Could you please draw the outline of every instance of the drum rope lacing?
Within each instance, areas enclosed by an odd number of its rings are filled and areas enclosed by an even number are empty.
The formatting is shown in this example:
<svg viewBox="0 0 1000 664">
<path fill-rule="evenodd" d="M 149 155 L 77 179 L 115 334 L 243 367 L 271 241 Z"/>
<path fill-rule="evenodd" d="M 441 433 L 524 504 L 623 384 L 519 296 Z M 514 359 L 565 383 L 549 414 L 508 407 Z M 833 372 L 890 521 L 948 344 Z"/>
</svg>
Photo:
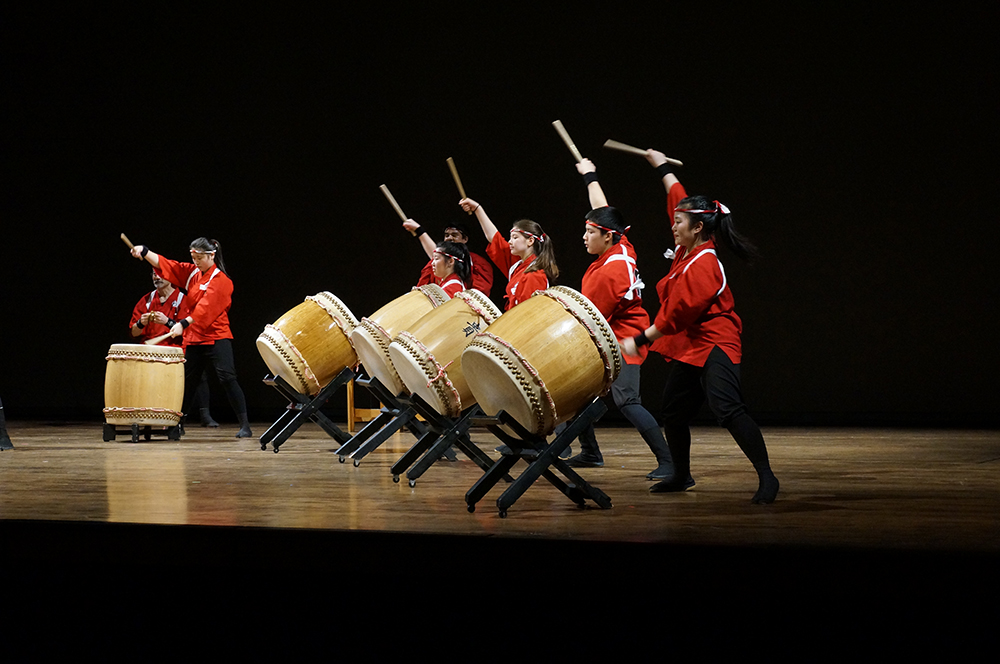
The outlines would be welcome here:
<svg viewBox="0 0 1000 664">
<path fill-rule="evenodd" d="M 285 361 L 286 366 L 290 368 L 299 380 L 303 389 L 308 393 L 310 387 L 314 385 L 317 391 L 322 387 L 303 356 L 289 338 L 279 329 L 268 323 L 265 327 L 265 333 L 261 335 L 271 345 L 272 349 L 278 352 Z M 279 343 L 279 341 L 287 345 L 301 365 L 301 370 Z M 280 337 L 277 341 L 268 336 L 268 332 Z"/>
<path fill-rule="evenodd" d="M 105 359 L 108 360 L 124 360 L 162 363 L 167 364 L 182 363 L 187 362 L 183 355 L 177 354 L 167 355 L 151 353 L 145 353 L 130 351 L 115 352 L 111 350 Z"/>
<path fill-rule="evenodd" d="M 445 386 L 450 390 L 455 408 L 448 408 L 449 412 L 443 414 L 450 417 L 457 416 L 462 410 L 461 396 L 447 375 L 447 369 L 453 364 L 454 360 L 442 366 L 428 349 L 414 336 L 408 332 L 402 332 L 394 342 L 403 348 L 413 358 L 419 361 L 422 359 L 409 343 L 411 343 L 418 347 L 425 355 L 425 360 L 419 363 L 424 373 L 429 379 L 426 383 L 427 388 L 434 388 L 443 405 L 448 406 L 448 396 Z M 440 379 L 444 378 L 443 385 Z"/>
<path fill-rule="evenodd" d="M 599 325 L 602 335 L 607 346 L 603 345 L 595 332 L 587 321 L 564 300 L 551 291 L 557 290 L 561 293 L 568 296 L 585 309 L 593 321 L 603 320 L 603 316 L 596 312 L 588 301 L 576 295 L 574 291 L 556 286 L 540 293 L 555 300 L 586 329 L 599 353 L 604 364 L 604 388 L 600 396 L 607 394 L 615 378 L 619 375 L 621 368 L 621 357 L 620 352 L 615 352 L 618 348 L 618 343 L 606 325 Z M 614 363 L 613 370 L 608 355 L 609 349 Z"/>
<path fill-rule="evenodd" d="M 374 338 L 380 349 L 383 357 L 386 361 L 384 363 L 391 373 L 397 383 L 402 384 L 403 382 L 391 362 L 388 350 L 391 338 L 387 331 L 377 323 L 366 317 L 360 320 L 359 326 L 370 334 Z"/>
<path fill-rule="evenodd" d="M 325 291 L 313 296 L 307 296 L 304 300 L 314 302 L 324 310 L 334 321 L 348 337 L 357 325 L 358 323 L 351 312 L 346 309 L 331 293 Z"/>
<path fill-rule="evenodd" d="M 173 419 L 178 420 L 183 416 L 183 413 L 171 409 L 152 407 L 112 407 L 103 409 L 104 415 L 127 414 L 144 414 L 149 416 L 149 419 L 160 419 L 169 421 Z"/>
</svg>

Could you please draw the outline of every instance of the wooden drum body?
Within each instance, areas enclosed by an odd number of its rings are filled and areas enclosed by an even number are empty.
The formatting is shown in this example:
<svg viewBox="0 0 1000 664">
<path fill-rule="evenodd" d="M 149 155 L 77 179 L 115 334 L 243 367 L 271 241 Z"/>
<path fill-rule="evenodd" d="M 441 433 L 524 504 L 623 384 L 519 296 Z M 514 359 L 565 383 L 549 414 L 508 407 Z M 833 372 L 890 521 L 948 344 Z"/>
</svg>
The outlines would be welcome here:
<svg viewBox="0 0 1000 664">
<path fill-rule="evenodd" d="M 596 307 L 578 291 L 562 286 L 556 286 L 540 292 L 508 311 L 472 341 L 462 355 L 463 368 L 470 387 L 481 408 L 488 416 L 504 410 L 531 433 L 544 436 L 553 431 L 558 424 L 569 419 L 596 397 L 607 393 L 620 371 L 622 363 L 621 351 L 610 327 Z"/>
<path fill-rule="evenodd" d="M 176 426 L 181 418 L 184 392 L 184 355 L 182 347 L 136 344 L 114 344 L 110 348 L 107 358 L 104 413 L 107 425 Z"/>
<path fill-rule="evenodd" d="M 487 297 L 477 290 L 470 289 L 458 293 L 449 301 L 428 313 L 396 337 L 389 347 L 389 354 L 394 368 L 407 389 L 420 397 L 442 415 L 454 418 L 476 402 L 463 373 L 461 356 L 468 343 L 481 331 L 498 319 L 501 313 Z"/>
<path fill-rule="evenodd" d="M 369 317 L 363 317 L 351 335 L 351 340 L 361 362 L 371 377 L 375 378 L 394 394 L 398 394 L 404 391 L 405 387 L 393 365 L 388 350 L 390 345 L 396 336 L 435 308 L 449 301 L 447 294 L 439 286 L 431 284 L 419 287 L 385 305 Z"/>
<path fill-rule="evenodd" d="M 328 292 L 306 297 L 304 302 L 290 310 L 272 325 L 267 325 L 256 341 L 257 348 L 272 374 L 281 377 L 294 389 L 303 394 L 315 395 L 344 369 L 356 365 L 359 360 L 349 338 L 358 322 L 348 308 L 336 297 Z"/>
</svg>

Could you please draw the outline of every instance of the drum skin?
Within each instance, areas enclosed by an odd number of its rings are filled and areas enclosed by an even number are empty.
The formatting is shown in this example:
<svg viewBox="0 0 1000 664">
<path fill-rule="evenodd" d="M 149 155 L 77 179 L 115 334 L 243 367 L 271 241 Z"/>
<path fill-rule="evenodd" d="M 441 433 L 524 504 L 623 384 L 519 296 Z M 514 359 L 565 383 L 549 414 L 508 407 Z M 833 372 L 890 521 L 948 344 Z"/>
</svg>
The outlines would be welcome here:
<svg viewBox="0 0 1000 664">
<path fill-rule="evenodd" d="M 528 431 L 541 437 L 551 433 L 558 424 L 571 418 L 596 397 L 607 393 L 621 369 L 622 357 L 616 338 L 604 318 L 588 299 L 574 289 L 558 286 L 540 292 L 508 311 L 473 340 L 463 352 L 462 361 L 466 379 L 479 405 L 488 416 L 504 410 Z"/>
<path fill-rule="evenodd" d="M 442 415 L 454 418 L 476 402 L 463 373 L 461 357 L 464 350 L 477 333 L 483 330 L 499 318 L 501 313 L 485 295 L 473 288 L 455 294 L 451 300 L 428 313 L 396 337 L 389 347 L 390 358 L 397 373 L 407 389 L 420 397 Z"/>
<path fill-rule="evenodd" d="M 358 364 L 358 359 L 349 336 L 359 322 L 342 302 L 328 291 L 304 298 L 303 302 L 286 313 L 272 325 L 267 325 L 256 341 L 257 348 L 271 373 L 282 378 L 294 389 L 302 394 L 315 395 L 344 369 Z"/>
<path fill-rule="evenodd" d="M 391 343 L 396 336 L 435 308 L 449 301 L 448 295 L 439 286 L 430 284 L 416 288 L 385 305 L 370 316 L 362 318 L 358 325 L 351 334 L 351 341 L 361 362 L 370 376 L 375 378 L 393 394 L 403 393 L 406 388 L 393 366 L 388 350 Z"/>
<path fill-rule="evenodd" d="M 184 356 L 182 347 L 138 344 L 113 344 L 108 351 L 105 384 L 105 404 L 104 413 L 107 424 L 126 426 L 133 425 L 170 427 L 177 425 L 180 419 L 184 392 Z"/>
</svg>

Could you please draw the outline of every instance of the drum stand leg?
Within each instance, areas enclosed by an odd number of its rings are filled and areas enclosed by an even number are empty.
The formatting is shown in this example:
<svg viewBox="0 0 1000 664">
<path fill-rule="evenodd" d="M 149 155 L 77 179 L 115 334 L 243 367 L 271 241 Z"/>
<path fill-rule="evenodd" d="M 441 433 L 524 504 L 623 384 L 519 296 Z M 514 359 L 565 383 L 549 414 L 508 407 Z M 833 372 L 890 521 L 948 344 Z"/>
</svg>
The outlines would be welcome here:
<svg viewBox="0 0 1000 664">
<path fill-rule="evenodd" d="M 306 422 L 311 420 L 317 424 L 329 435 L 342 444 L 351 438 L 320 410 L 340 387 L 350 382 L 356 374 L 349 368 L 345 368 L 341 373 L 313 397 L 301 394 L 295 390 L 279 376 L 266 376 L 263 382 L 273 387 L 289 400 L 286 410 L 268 429 L 260 438 L 261 450 L 265 450 L 268 443 L 272 444 L 273 451 L 277 453 L 281 445 L 299 428 Z"/>
<path fill-rule="evenodd" d="M 473 405 L 456 419 L 449 418 L 441 415 L 417 395 L 412 395 L 405 400 L 426 420 L 430 433 L 420 438 L 392 467 L 393 480 L 398 482 L 399 475 L 405 471 L 411 487 L 421 475 L 454 445 L 485 471 L 492 467 L 493 460 L 472 443 L 467 433 L 473 418 L 482 414 L 478 405 Z"/>
<path fill-rule="evenodd" d="M 578 414 L 551 444 L 546 444 L 545 438 L 529 433 L 504 411 L 491 418 L 478 418 L 474 423 L 483 424 L 510 448 L 510 453 L 503 454 L 490 470 L 471 487 L 465 496 L 468 512 L 475 512 L 475 506 L 518 460 L 523 459 L 530 465 L 497 499 L 497 508 L 501 518 L 506 517 L 507 511 L 539 477 L 543 477 L 576 504 L 583 507 L 588 497 L 604 510 L 611 507 L 611 500 L 603 491 L 590 485 L 562 460 L 558 456 L 589 425 L 597 421 L 608 409 L 601 399 L 595 399 L 590 405 Z M 516 432 L 519 438 L 510 435 L 500 428 L 501 423 Z M 569 485 L 549 469 L 553 468 L 569 480 Z"/>
<path fill-rule="evenodd" d="M 127 432 L 130 437 L 131 442 L 138 443 L 140 434 L 145 441 L 150 441 L 154 433 L 152 425 L 140 426 L 137 422 L 130 425 L 120 425 L 124 427 L 122 433 Z M 108 442 L 116 440 L 118 433 L 118 425 L 103 423 L 103 442 Z M 180 440 L 179 429 L 178 425 L 165 427 L 163 431 L 158 431 L 158 433 L 165 433 L 168 440 Z"/>
<path fill-rule="evenodd" d="M 355 468 L 360 464 L 360 460 L 387 440 L 404 426 L 409 425 L 410 432 L 419 438 L 428 433 L 427 427 L 416 419 L 417 414 L 413 407 L 404 404 L 375 378 L 355 380 L 355 384 L 367 388 L 383 405 L 380 414 L 349 439 L 336 452 L 342 464 L 349 455 L 353 459 Z"/>
</svg>

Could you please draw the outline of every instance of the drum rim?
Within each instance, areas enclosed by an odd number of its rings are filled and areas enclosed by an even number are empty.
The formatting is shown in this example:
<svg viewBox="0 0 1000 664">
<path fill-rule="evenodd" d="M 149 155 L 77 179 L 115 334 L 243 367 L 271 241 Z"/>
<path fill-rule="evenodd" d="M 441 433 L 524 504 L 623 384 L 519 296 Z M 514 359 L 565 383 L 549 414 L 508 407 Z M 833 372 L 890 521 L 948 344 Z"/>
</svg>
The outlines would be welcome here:
<svg viewBox="0 0 1000 664">
<path fill-rule="evenodd" d="M 282 331 L 272 324 L 266 324 L 263 332 L 258 336 L 257 343 L 262 343 L 267 347 L 280 355 L 283 360 L 284 366 L 288 367 L 299 382 L 302 389 L 300 393 L 311 394 L 319 391 L 322 387 L 305 358 L 290 339 Z M 294 357 L 285 351 L 282 345 L 287 345 Z M 275 338 L 267 333 L 277 334 L 279 338 Z"/>
<path fill-rule="evenodd" d="M 328 291 L 323 291 L 311 296 L 306 296 L 305 301 L 312 301 L 325 311 L 341 329 L 348 338 L 358 324 L 358 320 L 344 303 L 337 297 Z M 320 298 L 325 298 L 329 299 L 332 306 L 343 318 L 343 320 L 323 304 Z"/>
<path fill-rule="evenodd" d="M 606 395 L 614 382 L 620 374 L 623 361 L 619 344 L 610 325 L 590 300 L 580 292 L 566 286 L 558 285 L 542 291 L 538 291 L 532 296 L 543 295 L 558 302 L 569 313 L 574 316 L 589 333 L 603 361 L 605 370 L 604 387 L 600 396 Z M 601 334 L 600 338 L 587 322 L 583 320 L 577 311 L 570 307 L 566 301 L 556 295 L 557 292 L 569 297 L 586 311 L 590 320 L 597 325 Z"/>
<path fill-rule="evenodd" d="M 447 373 L 447 366 L 442 366 L 428 349 L 411 333 L 403 330 L 390 345 L 390 350 L 394 344 L 406 355 L 412 358 L 427 380 L 426 387 L 433 387 L 442 408 L 447 411 L 441 414 L 447 417 L 455 417 L 462 412 L 462 402 L 460 394 L 451 381 Z M 393 367 L 398 376 L 399 372 L 393 361 Z M 412 394 L 415 391 L 407 385 Z M 417 349 L 421 351 L 423 355 L 418 354 Z"/>
</svg>

